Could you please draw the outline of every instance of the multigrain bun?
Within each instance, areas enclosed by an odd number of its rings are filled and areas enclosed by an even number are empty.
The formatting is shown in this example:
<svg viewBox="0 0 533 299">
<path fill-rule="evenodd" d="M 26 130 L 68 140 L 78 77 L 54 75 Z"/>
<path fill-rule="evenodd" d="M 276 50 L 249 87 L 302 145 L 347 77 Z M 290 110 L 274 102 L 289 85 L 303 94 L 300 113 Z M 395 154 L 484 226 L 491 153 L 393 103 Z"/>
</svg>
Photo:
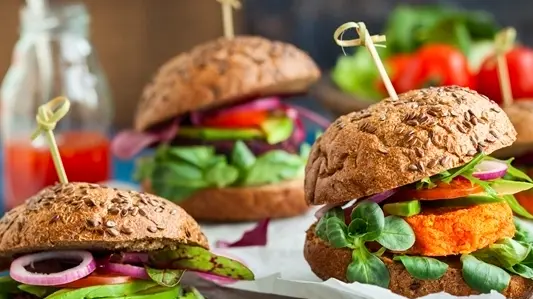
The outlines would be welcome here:
<svg viewBox="0 0 533 299">
<path fill-rule="evenodd" d="M 407 271 L 401 263 L 395 262 L 386 256 L 382 258 L 389 271 L 391 279 L 389 289 L 393 292 L 409 298 L 416 298 L 428 295 L 434 293 L 445 292 L 457 296 L 465 296 L 474 295 L 480 293 L 471 289 L 465 282 L 462 277 L 461 267 L 457 257 L 448 261 L 449 267 L 446 273 L 439 280 L 420 280 L 412 277 Z M 340 249 L 331 247 L 325 242 L 316 236 L 314 229 L 315 225 L 312 225 L 307 232 L 306 240 L 304 248 L 304 256 L 314 273 L 323 280 L 334 278 L 346 282 L 346 271 L 348 266 L 352 261 L 352 250 L 345 248 Z M 512 275 L 510 283 L 502 295 L 512 299 L 528 299 L 533 293 L 533 281 L 529 280 L 517 275 Z"/>
<path fill-rule="evenodd" d="M 521 155 L 525 153 L 533 150 L 533 101 L 517 101 L 511 105 L 503 108 L 511 121 L 517 132 L 517 141 L 510 146 L 499 150 L 494 153 L 493 156 L 498 157 L 507 158 Z"/>
<path fill-rule="evenodd" d="M 196 46 L 190 51 L 179 55 L 169 61 L 161 67 L 151 82 L 144 90 L 135 118 L 135 129 L 141 131 L 153 125 L 179 115 L 190 111 L 218 106 L 255 97 L 294 94 L 305 92 L 320 76 L 320 71 L 311 58 L 304 52 L 292 45 L 277 41 L 272 41 L 261 37 L 247 36 L 238 36 L 231 40 L 222 38 Z"/>
<path fill-rule="evenodd" d="M 217 222 L 227 222 L 250 221 L 260 220 L 268 218 L 283 218 L 296 216 L 302 214 L 310 208 L 304 200 L 303 179 L 297 179 L 280 183 L 253 187 L 234 187 L 215 189 L 204 189 L 197 192 L 185 201 L 180 202 L 180 206 L 190 215 L 198 221 Z M 143 189 L 147 192 L 151 192 L 150 182 L 146 181 L 143 184 Z"/>
<path fill-rule="evenodd" d="M 511 145 L 516 140 L 516 132 L 507 116 L 498 105 L 472 90 L 454 86 L 415 90 L 399 95 L 399 100 L 386 99 L 369 107 L 368 109 L 348 114 L 337 119 L 313 145 L 306 168 L 305 185 L 306 200 L 310 204 L 338 203 L 378 193 L 418 181 L 424 178 L 467 163 L 480 151 L 489 154 L 498 149 Z"/>
<path fill-rule="evenodd" d="M 60 184 L 44 189 L 20 206 L 7 213 L 0 221 L 0 257 L 8 257 L 24 253 L 52 249 L 56 250 L 69 249 L 108 250 L 149 251 L 175 247 L 178 244 L 190 244 L 208 248 L 208 242 L 195 220 L 180 207 L 164 199 L 153 195 L 131 191 L 123 191 L 94 184 L 82 183 Z"/>
</svg>

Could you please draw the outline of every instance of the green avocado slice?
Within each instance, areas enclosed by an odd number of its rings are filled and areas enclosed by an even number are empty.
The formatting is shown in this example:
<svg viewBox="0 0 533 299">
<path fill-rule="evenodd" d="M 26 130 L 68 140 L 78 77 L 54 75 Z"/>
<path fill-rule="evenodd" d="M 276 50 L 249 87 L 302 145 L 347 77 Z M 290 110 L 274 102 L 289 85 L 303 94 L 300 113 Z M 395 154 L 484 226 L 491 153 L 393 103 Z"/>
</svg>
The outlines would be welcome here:
<svg viewBox="0 0 533 299">
<path fill-rule="evenodd" d="M 407 217 L 419 214 L 421 210 L 421 208 L 420 201 L 416 200 L 410 200 L 412 201 L 401 202 L 386 204 L 383 206 L 383 210 L 389 214 L 392 215 L 398 216 Z"/>
<path fill-rule="evenodd" d="M 518 193 L 533 188 L 533 184 L 529 182 L 518 181 L 514 181 L 502 179 L 498 179 L 490 183 L 490 185 L 495 192 L 499 195 L 510 195 Z"/>
<path fill-rule="evenodd" d="M 203 139 L 208 141 L 225 140 L 247 140 L 259 138 L 264 138 L 265 134 L 261 130 L 252 128 L 248 129 L 230 129 L 208 128 L 203 128 L 183 127 L 179 130 L 177 135 L 190 138 Z"/>
</svg>

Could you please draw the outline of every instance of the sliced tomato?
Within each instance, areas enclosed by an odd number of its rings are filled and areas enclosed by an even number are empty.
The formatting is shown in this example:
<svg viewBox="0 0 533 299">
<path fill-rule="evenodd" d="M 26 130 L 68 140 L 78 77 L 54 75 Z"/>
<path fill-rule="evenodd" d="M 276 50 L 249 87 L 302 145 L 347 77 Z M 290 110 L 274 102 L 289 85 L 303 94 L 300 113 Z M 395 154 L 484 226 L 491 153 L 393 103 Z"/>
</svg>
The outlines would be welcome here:
<svg viewBox="0 0 533 299">
<path fill-rule="evenodd" d="M 528 212 L 533 215 L 533 192 L 529 190 L 514 194 L 516 195 L 514 195 L 519 204 Z"/>
<path fill-rule="evenodd" d="M 436 187 L 431 189 L 411 190 L 406 191 L 409 196 L 421 200 L 431 200 L 450 199 L 463 197 L 469 195 L 483 192 L 484 190 L 481 186 L 473 184 L 468 180 L 461 177 L 457 177 L 452 180 L 449 184 L 442 182 L 438 182 Z"/>
<path fill-rule="evenodd" d="M 269 111 L 238 111 L 234 112 L 226 112 L 206 117 L 206 119 L 202 120 L 202 125 L 205 126 L 215 127 L 236 128 L 253 127 L 257 127 L 266 120 L 269 115 Z"/>
<path fill-rule="evenodd" d="M 134 280 L 134 278 L 127 276 L 120 276 L 109 274 L 94 274 L 94 273 L 89 276 L 67 284 L 61 286 L 61 288 L 81 288 L 102 285 L 109 285 L 126 283 Z"/>
</svg>

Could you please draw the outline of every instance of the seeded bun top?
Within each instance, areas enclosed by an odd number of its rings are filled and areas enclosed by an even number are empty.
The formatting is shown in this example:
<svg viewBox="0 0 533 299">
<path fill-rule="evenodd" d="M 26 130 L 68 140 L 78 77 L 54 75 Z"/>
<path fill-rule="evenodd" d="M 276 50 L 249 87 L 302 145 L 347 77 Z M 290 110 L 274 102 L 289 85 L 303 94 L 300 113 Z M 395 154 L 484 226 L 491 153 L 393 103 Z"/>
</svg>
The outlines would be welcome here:
<svg viewBox="0 0 533 299">
<path fill-rule="evenodd" d="M 190 244 L 208 248 L 207 240 L 195 220 L 178 206 L 171 202 L 153 195 L 129 191 L 123 191 L 94 184 L 82 183 L 68 183 L 46 188 L 27 200 L 26 203 L 8 212 L 0 221 L 0 257 L 10 257 L 17 254 L 55 249 L 115 250 L 134 252 L 150 251 L 173 247 L 178 244 Z"/>
<path fill-rule="evenodd" d="M 306 168 L 305 185 L 306 200 L 310 204 L 338 203 L 371 195 L 402 186 L 462 165 L 468 162 L 479 152 L 487 154 L 512 144 L 516 138 L 516 132 L 507 116 L 498 105 L 474 91 L 454 86 L 415 90 L 399 95 L 399 100 L 386 99 L 369 107 L 368 109 L 348 114 L 337 119 L 313 145 Z"/>
<path fill-rule="evenodd" d="M 194 47 L 191 51 L 180 54 L 163 65 L 159 70 L 151 82 L 144 90 L 135 118 L 135 129 L 141 131 L 161 122 L 190 111 L 214 107 L 255 97 L 285 95 L 303 93 L 319 78 L 320 72 L 313 60 L 304 52 L 292 45 L 277 41 L 272 41 L 261 37 L 245 36 L 238 36 L 233 39 L 220 38 Z"/>
</svg>

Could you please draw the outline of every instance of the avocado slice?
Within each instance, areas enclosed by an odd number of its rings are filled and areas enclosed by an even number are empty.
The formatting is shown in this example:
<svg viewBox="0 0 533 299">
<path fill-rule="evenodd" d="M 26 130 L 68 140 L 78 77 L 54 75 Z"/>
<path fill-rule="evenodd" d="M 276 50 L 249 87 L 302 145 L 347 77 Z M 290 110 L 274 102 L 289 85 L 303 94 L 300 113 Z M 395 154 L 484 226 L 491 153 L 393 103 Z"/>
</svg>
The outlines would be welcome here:
<svg viewBox="0 0 533 299">
<path fill-rule="evenodd" d="M 389 214 L 398 216 L 407 217 L 419 214 L 421 210 L 420 200 L 410 200 L 412 201 L 401 202 L 386 204 L 383 206 L 383 210 Z"/>
<path fill-rule="evenodd" d="M 260 126 L 266 136 L 266 139 L 269 144 L 276 144 L 284 141 L 288 139 L 292 135 L 294 128 L 294 124 L 293 120 L 287 117 L 270 117 L 261 124 Z"/>
<path fill-rule="evenodd" d="M 208 141 L 225 140 L 247 140 L 259 138 L 263 138 L 265 135 L 261 130 L 255 129 L 235 129 L 203 128 L 183 127 L 179 129 L 177 136 L 199 139 L 203 139 Z"/>
<path fill-rule="evenodd" d="M 479 194 L 466 196 L 461 198 L 430 201 L 427 201 L 428 204 L 435 206 L 453 207 L 455 206 L 459 207 L 464 206 L 469 206 L 474 205 L 492 203 L 503 202 L 506 200 L 500 197 L 494 197 L 489 195 L 485 193 L 481 193 Z"/>
<path fill-rule="evenodd" d="M 533 184 L 528 182 L 516 181 L 507 180 L 503 179 L 499 179 L 490 183 L 490 185 L 493 189 L 498 195 L 510 195 L 518 193 L 533 188 Z"/>
</svg>

